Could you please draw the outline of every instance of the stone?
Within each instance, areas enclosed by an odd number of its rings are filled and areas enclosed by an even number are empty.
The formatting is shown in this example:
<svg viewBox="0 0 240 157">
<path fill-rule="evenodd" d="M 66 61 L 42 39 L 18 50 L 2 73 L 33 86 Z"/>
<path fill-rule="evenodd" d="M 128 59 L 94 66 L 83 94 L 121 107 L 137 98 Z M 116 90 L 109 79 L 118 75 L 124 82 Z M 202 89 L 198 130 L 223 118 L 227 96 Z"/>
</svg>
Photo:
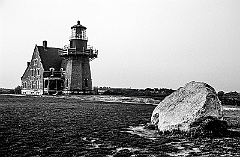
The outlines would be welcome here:
<svg viewBox="0 0 240 157">
<path fill-rule="evenodd" d="M 160 132 L 171 132 L 175 131 L 192 132 L 197 133 L 200 129 L 206 130 L 213 124 L 219 124 L 224 128 L 221 122 L 222 116 L 223 116 L 222 111 L 222 106 L 220 101 L 217 96 L 217 94 L 214 88 L 207 84 L 202 82 L 197 82 L 193 81 L 186 84 L 185 86 L 180 88 L 170 95 L 165 98 L 154 110 L 151 117 L 151 124 L 156 126 Z M 215 129 L 213 132 L 217 130 L 215 125 Z"/>
<path fill-rule="evenodd" d="M 204 117 L 200 118 L 196 121 L 191 124 L 190 129 L 190 133 L 191 137 L 200 137 L 204 136 L 213 137 L 213 136 L 217 137 L 221 137 L 226 135 L 230 133 L 229 132 L 227 129 L 228 126 L 226 121 L 223 121 L 218 119 L 214 117 L 210 117 Z"/>
</svg>

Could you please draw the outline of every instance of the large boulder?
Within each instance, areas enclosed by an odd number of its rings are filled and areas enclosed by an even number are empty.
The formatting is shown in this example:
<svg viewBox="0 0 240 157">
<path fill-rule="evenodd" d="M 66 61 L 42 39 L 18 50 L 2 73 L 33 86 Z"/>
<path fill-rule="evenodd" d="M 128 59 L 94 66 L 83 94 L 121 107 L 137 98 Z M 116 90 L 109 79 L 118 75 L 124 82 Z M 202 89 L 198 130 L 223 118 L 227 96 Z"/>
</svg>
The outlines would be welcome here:
<svg viewBox="0 0 240 157">
<path fill-rule="evenodd" d="M 151 120 L 151 124 L 156 126 L 160 132 L 169 132 L 177 130 L 180 131 L 189 132 L 193 130 L 195 132 L 199 131 L 199 130 L 211 128 L 212 127 L 208 125 L 221 123 L 222 113 L 222 108 L 221 103 L 218 98 L 216 92 L 213 87 L 205 83 L 192 81 L 188 83 L 183 87 L 180 88 L 170 95 L 165 98 L 154 110 L 152 114 Z M 219 128 L 215 128 L 216 131 Z"/>
</svg>

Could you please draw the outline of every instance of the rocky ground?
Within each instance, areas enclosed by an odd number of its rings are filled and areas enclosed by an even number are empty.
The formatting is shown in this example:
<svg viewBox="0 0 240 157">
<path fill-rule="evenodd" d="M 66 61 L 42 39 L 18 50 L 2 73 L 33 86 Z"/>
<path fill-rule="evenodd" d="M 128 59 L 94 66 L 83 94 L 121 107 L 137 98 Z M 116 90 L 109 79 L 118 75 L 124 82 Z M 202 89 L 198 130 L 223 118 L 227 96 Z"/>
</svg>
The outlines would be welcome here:
<svg viewBox="0 0 240 157">
<path fill-rule="evenodd" d="M 202 138 L 190 139 L 182 135 L 159 135 L 156 131 L 152 131 L 144 129 L 143 125 L 149 122 L 153 110 L 155 106 L 142 103 L 134 103 L 106 102 L 88 97 L 26 97 L 18 96 L 0 95 L 0 156 L 6 157 L 15 156 L 31 156 L 35 157 L 48 156 L 114 156 L 114 157 L 121 156 L 206 156 L 240 156 L 240 138 L 238 133 L 229 135 L 228 137 L 220 138 Z M 233 129 L 237 132 L 239 128 L 239 120 L 240 110 L 228 109 L 224 113 L 230 122 L 235 123 Z"/>
</svg>

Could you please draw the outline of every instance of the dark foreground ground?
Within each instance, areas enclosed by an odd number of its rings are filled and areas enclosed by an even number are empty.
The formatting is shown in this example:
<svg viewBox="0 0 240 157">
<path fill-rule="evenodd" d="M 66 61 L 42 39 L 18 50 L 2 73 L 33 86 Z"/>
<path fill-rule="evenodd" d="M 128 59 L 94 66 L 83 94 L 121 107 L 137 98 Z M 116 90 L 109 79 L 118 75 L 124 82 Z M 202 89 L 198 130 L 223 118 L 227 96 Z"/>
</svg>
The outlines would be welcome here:
<svg viewBox="0 0 240 157">
<path fill-rule="evenodd" d="M 139 128 L 150 121 L 151 114 L 155 106 L 149 105 L 125 104 L 118 103 L 88 102 L 78 99 L 46 97 L 20 97 L 5 95 L 0 95 L 0 157 L 9 157 L 14 156 L 18 157 L 25 156 L 39 157 L 52 156 L 74 157 L 83 156 L 136 156 L 140 157 L 147 156 L 234 156 L 240 156 L 240 137 L 236 136 L 232 136 L 221 138 L 207 138 L 189 139 L 183 136 L 159 136 L 159 135 L 148 137 L 145 131 L 145 136 L 138 136 L 143 134 L 139 131 L 134 133 L 134 129 Z M 239 115 L 240 112 L 234 112 L 235 115 Z"/>
</svg>

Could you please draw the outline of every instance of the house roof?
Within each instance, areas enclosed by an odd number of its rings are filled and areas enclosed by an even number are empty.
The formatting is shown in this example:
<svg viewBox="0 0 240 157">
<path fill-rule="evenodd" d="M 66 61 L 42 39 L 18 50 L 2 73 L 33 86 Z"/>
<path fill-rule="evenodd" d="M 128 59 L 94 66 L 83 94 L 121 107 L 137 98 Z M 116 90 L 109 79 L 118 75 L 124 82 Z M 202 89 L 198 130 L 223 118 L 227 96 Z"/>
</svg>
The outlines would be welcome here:
<svg viewBox="0 0 240 157">
<path fill-rule="evenodd" d="M 45 48 L 42 46 L 37 46 L 41 60 L 43 67 L 45 71 L 49 71 L 49 68 L 53 68 L 57 71 L 60 71 L 60 68 L 64 68 L 65 71 L 65 64 L 62 64 L 63 58 L 59 56 L 58 50 L 61 48 L 57 48 L 49 47 Z"/>
</svg>

